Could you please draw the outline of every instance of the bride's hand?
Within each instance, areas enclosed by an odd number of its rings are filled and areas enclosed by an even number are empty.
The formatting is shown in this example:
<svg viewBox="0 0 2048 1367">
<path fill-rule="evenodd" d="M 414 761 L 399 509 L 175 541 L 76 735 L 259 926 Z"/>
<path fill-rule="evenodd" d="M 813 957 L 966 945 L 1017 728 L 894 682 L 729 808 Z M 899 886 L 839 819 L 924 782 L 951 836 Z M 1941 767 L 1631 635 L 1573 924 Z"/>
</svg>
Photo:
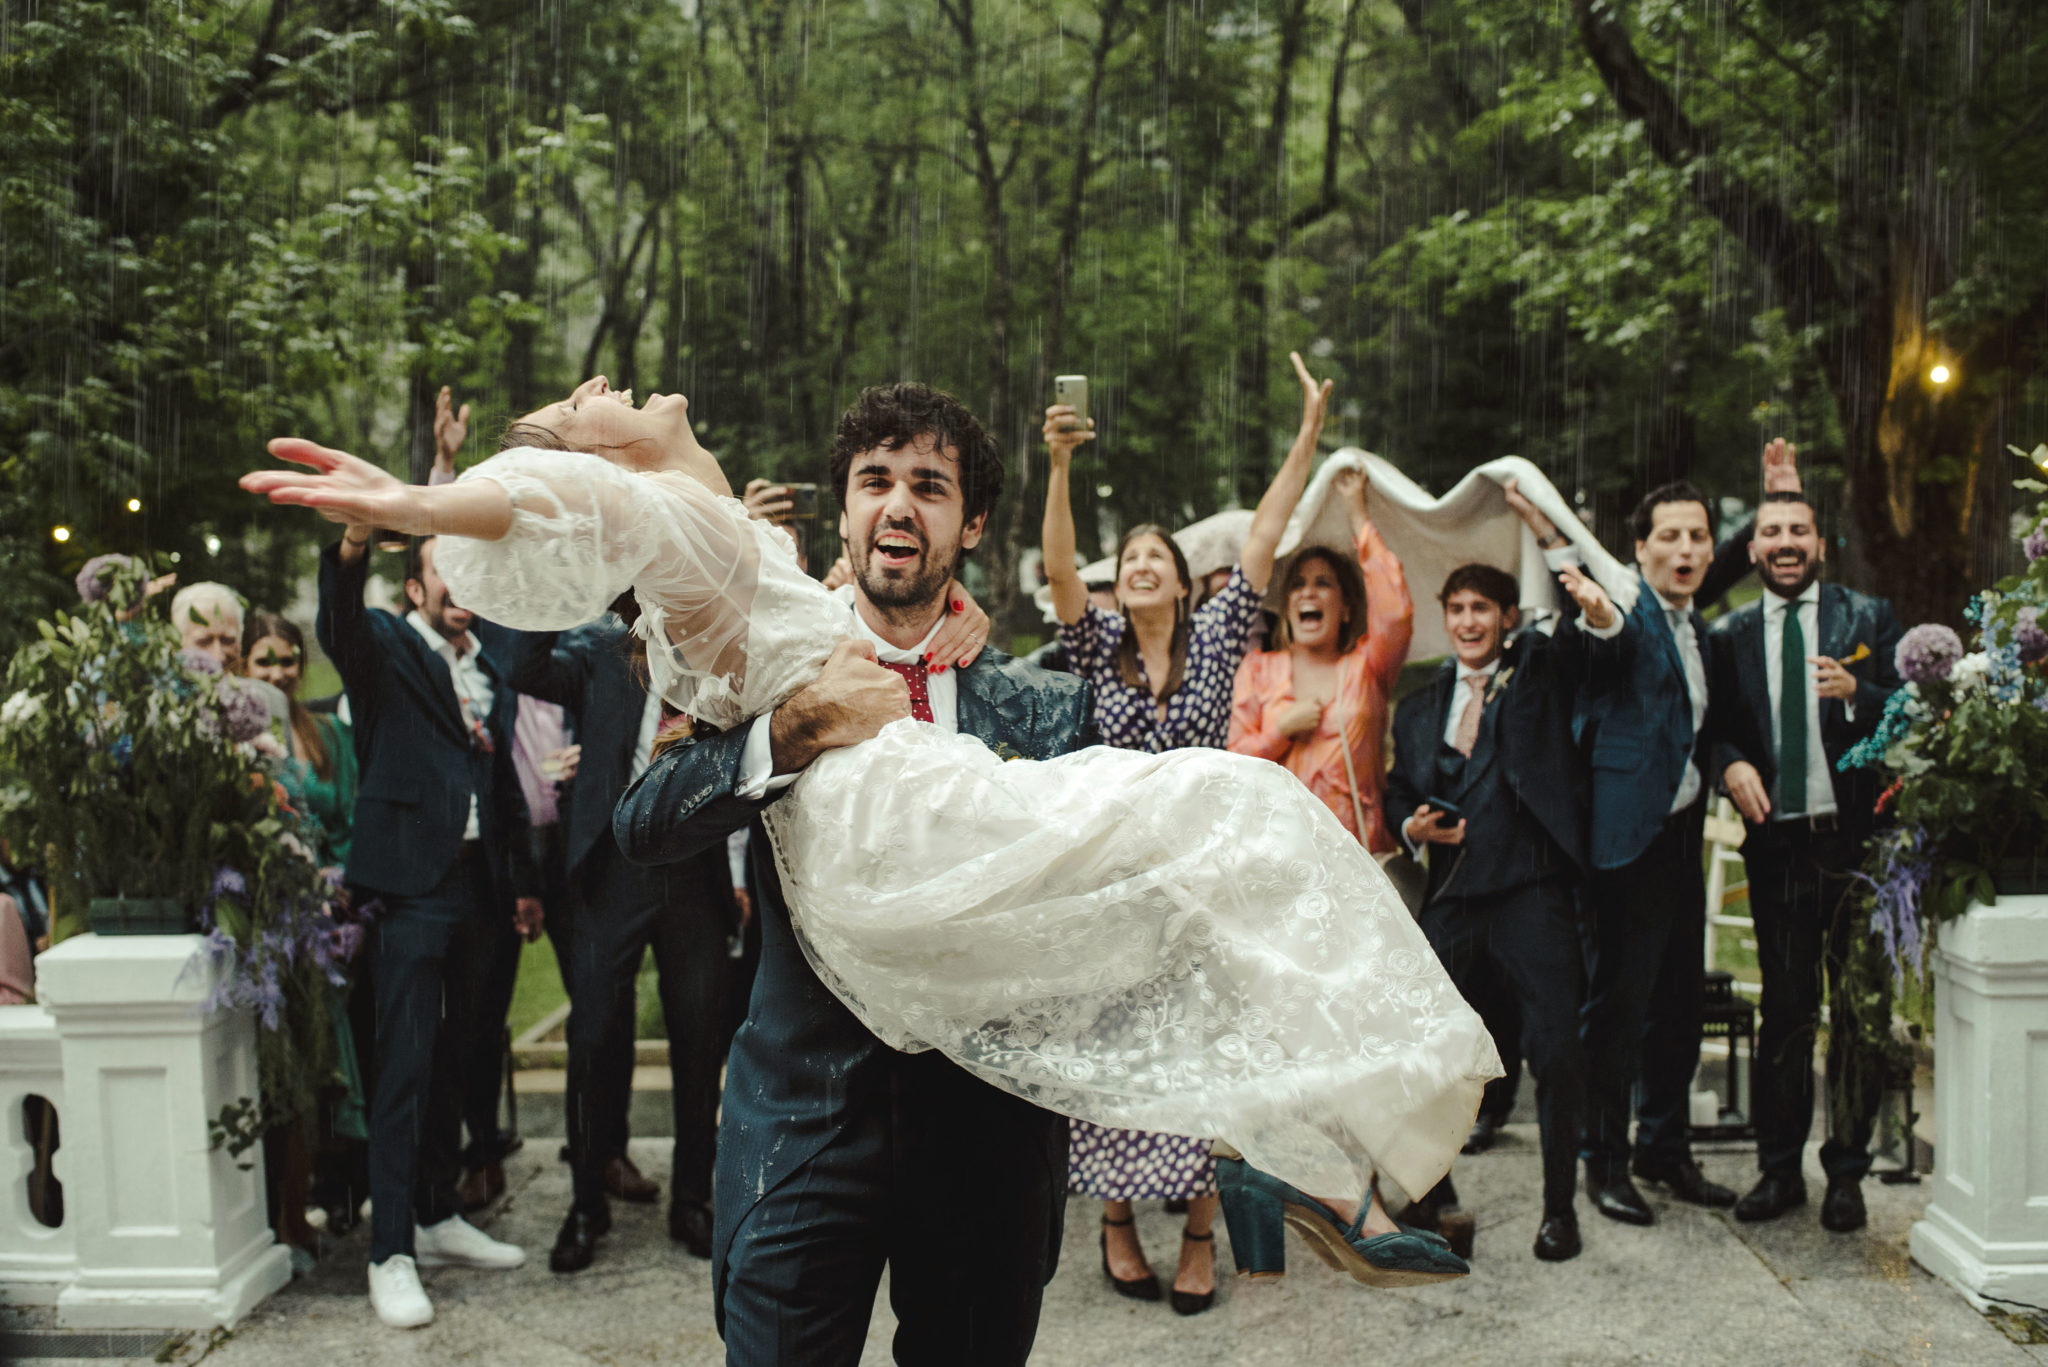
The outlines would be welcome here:
<svg viewBox="0 0 2048 1367">
<path fill-rule="evenodd" d="M 277 504 L 312 507 L 330 521 L 352 526 L 374 526 L 407 533 L 432 533 L 429 512 L 421 492 L 380 468 L 352 455 L 298 438 L 277 438 L 268 443 L 270 454 L 309 469 L 253 471 L 239 479 L 240 486 Z"/>
<path fill-rule="evenodd" d="M 966 667 L 976 659 L 987 642 L 991 620 L 956 579 L 949 585 L 946 596 L 947 615 L 932 641 L 927 661 L 934 672 L 950 667 Z"/>
</svg>

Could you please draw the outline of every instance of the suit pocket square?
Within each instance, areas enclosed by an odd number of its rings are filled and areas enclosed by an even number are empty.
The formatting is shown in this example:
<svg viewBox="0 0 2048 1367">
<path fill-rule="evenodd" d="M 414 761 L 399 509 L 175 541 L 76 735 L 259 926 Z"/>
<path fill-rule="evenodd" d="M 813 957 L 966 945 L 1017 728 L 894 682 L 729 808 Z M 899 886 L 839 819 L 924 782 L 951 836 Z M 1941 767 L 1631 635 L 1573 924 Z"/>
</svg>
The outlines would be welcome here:
<svg viewBox="0 0 2048 1367">
<path fill-rule="evenodd" d="M 1853 652 L 1839 662 L 1845 666 L 1855 663 L 1871 656 L 1873 652 L 1867 643 L 1859 642 Z"/>
</svg>

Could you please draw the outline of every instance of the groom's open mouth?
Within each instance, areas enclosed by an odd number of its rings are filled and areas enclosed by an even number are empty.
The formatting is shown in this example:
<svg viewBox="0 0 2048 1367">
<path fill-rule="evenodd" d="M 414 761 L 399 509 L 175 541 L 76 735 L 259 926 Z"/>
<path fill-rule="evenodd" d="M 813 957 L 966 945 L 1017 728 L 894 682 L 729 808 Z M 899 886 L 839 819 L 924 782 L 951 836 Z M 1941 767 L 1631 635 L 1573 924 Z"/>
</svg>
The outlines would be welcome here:
<svg viewBox="0 0 2048 1367">
<path fill-rule="evenodd" d="M 901 569 L 907 568 L 915 562 L 923 551 L 922 543 L 909 532 L 892 530 L 880 533 L 872 542 L 872 555 L 885 568 Z"/>
</svg>

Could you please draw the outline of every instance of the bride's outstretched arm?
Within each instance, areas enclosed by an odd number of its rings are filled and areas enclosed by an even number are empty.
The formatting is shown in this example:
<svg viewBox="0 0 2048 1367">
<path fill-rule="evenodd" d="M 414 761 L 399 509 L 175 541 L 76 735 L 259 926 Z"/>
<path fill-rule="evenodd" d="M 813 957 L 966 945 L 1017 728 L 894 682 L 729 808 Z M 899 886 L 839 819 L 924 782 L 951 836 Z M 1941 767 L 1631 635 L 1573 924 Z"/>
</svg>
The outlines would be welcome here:
<svg viewBox="0 0 2048 1367">
<path fill-rule="evenodd" d="M 513 504 L 503 488 L 491 481 L 472 481 L 428 487 L 408 485 L 381 468 L 345 452 L 296 438 L 277 438 L 268 443 L 270 454 L 305 468 L 258 471 L 242 476 L 241 488 L 269 497 L 273 503 L 312 507 L 324 517 L 352 529 L 377 527 L 417 535 L 452 535 L 492 541 L 502 538 L 512 526 Z M 362 538 L 344 537 L 350 545 L 360 545 Z"/>
</svg>

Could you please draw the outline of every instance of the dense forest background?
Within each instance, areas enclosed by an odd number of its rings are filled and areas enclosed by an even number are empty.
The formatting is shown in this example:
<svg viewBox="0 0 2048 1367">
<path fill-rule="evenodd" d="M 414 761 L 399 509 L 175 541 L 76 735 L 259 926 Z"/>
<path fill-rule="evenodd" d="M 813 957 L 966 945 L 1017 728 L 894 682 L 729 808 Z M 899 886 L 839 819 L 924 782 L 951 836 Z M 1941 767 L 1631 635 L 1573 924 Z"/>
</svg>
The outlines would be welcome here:
<svg viewBox="0 0 2048 1367">
<path fill-rule="evenodd" d="M 1512 451 L 1538 462 L 1618 547 L 1621 513 L 1645 486 L 1685 474 L 1736 503 L 1755 498 L 1764 440 L 1797 440 L 1850 581 L 1894 596 L 1905 618 L 1948 616 L 2009 557 L 2010 443 L 2048 438 L 2048 17 L 2023 0 L 670 0 L 0 0 L 0 652 L 57 602 L 82 559 L 105 549 L 175 552 L 185 578 L 224 578 L 262 604 L 288 600 L 323 525 L 249 500 L 233 487 L 270 435 L 296 431 L 424 476 L 439 385 L 475 405 L 474 460 L 505 421 L 601 371 L 617 386 L 687 392 L 702 435 L 735 475 L 822 479 L 833 419 L 860 385 L 915 376 L 967 397 L 1009 449 L 1013 480 L 975 587 L 1013 636 L 1034 632 L 1017 565 L 1036 543 L 1044 461 L 1034 433 L 1055 372 L 1088 372 L 1103 435 L 1079 470 L 1083 550 L 1138 519 L 1179 523 L 1257 495 L 1296 421 L 1290 347 L 1338 382 L 1329 442 L 1365 444 L 1440 491 L 1475 462 Z"/>
</svg>

